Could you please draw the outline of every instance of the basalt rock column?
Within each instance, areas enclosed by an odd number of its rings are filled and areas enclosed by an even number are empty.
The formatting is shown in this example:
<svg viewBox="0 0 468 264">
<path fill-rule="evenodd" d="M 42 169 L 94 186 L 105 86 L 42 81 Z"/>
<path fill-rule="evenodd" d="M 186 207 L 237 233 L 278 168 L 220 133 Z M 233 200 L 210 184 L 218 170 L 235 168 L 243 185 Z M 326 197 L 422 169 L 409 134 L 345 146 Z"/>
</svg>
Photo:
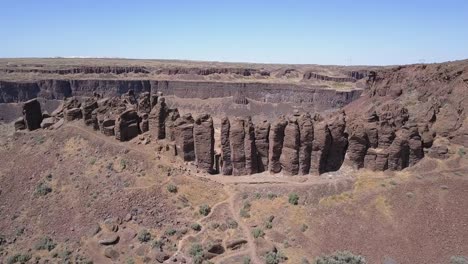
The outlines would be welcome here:
<svg viewBox="0 0 468 264">
<path fill-rule="evenodd" d="M 118 117 L 115 123 L 115 136 L 117 140 L 122 141 L 126 141 L 138 136 L 139 132 L 139 117 L 136 111 L 131 109 L 125 111 L 121 114 Z"/>
<path fill-rule="evenodd" d="M 284 136 L 285 136 L 285 129 L 288 123 L 284 116 L 280 116 L 276 122 L 272 124 L 269 137 L 269 171 L 272 173 L 279 173 L 281 170 L 281 165 L 280 158 L 282 153 Z"/>
<path fill-rule="evenodd" d="M 408 125 L 409 129 L 409 141 L 408 139 L 409 153 L 408 166 L 412 166 L 419 162 L 424 156 L 423 147 L 423 143 L 419 134 L 418 129 L 416 124 L 410 124 L 412 125 Z"/>
<path fill-rule="evenodd" d="M 175 126 L 175 141 L 177 150 L 177 154 L 185 161 L 194 161 L 195 159 L 194 139 L 193 132 L 194 124 L 194 120 L 191 114 L 186 114 L 176 120 L 174 124 Z"/>
<path fill-rule="evenodd" d="M 307 175 L 310 171 L 311 161 L 311 154 L 313 142 L 314 135 L 312 117 L 307 113 L 299 117 L 298 121 L 300 134 L 300 138 L 299 161 L 299 173 L 303 175 Z"/>
<path fill-rule="evenodd" d="M 378 146 L 378 123 L 379 119 L 375 111 L 374 111 L 367 117 L 367 121 L 364 128 L 366 133 L 369 144 L 369 147 L 373 148 L 377 148 Z"/>
<path fill-rule="evenodd" d="M 139 112 L 148 114 L 150 113 L 152 108 L 151 103 L 150 93 L 148 92 L 143 92 L 145 93 L 141 93 L 138 99 L 138 104 L 137 102 L 138 110 Z"/>
<path fill-rule="evenodd" d="M 330 122 L 328 127 L 330 131 L 331 138 L 331 142 L 329 150 L 329 153 L 327 157 L 327 162 L 325 170 L 327 171 L 335 171 L 339 170 L 344 160 L 346 150 L 348 143 L 347 136 L 345 133 L 346 124 L 345 120 L 345 116 L 344 111 L 337 116 Z"/>
<path fill-rule="evenodd" d="M 244 147 L 245 141 L 245 132 L 244 128 L 245 124 L 245 120 L 241 118 L 237 117 L 232 120 L 230 128 L 229 138 L 231 150 L 231 158 L 233 170 L 233 175 L 247 175 L 246 166 L 246 162 L 245 145 Z"/>
<path fill-rule="evenodd" d="M 95 125 L 92 113 L 93 113 L 94 110 L 98 108 L 98 104 L 96 100 L 93 99 L 95 98 L 88 98 L 88 99 L 84 101 L 85 102 L 81 105 L 81 109 L 83 118 L 85 124 L 89 126 L 93 126 L 94 127 Z"/>
<path fill-rule="evenodd" d="M 42 116 L 41 106 L 38 100 L 37 99 L 33 99 L 24 103 L 22 108 L 24 121 L 25 125 L 28 130 L 34 130 L 40 128 L 43 117 Z"/>
<path fill-rule="evenodd" d="M 299 171 L 299 157 L 300 139 L 299 126 L 296 118 L 290 118 L 285 128 L 284 132 L 284 136 L 282 152 L 280 157 L 280 161 L 283 172 L 287 175 L 297 175 Z"/>
<path fill-rule="evenodd" d="M 326 171 L 326 167 L 329 150 L 331 142 L 331 137 L 330 133 L 327 123 L 323 121 L 317 124 L 314 124 L 314 138 L 312 150 L 311 164 L 311 168 L 310 172 L 316 174 L 320 174 Z"/>
<path fill-rule="evenodd" d="M 228 118 L 224 117 L 221 121 L 221 150 L 222 170 L 222 174 L 225 175 L 232 175 L 233 171 L 233 169 L 231 159 L 230 133 L 230 123 Z"/>
<path fill-rule="evenodd" d="M 364 164 L 366 156 L 369 143 L 367 136 L 366 131 L 362 124 L 352 124 L 348 130 L 350 134 L 348 139 L 349 143 L 347 151 L 348 158 L 351 162 L 353 167 L 357 169 L 364 167 Z M 374 162 L 370 166 L 374 167 L 376 155 L 371 155 L 368 162 Z"/>
<path fill-rule="evenodd" d="M 244 148 L 245 152 L 246 168 L 246 173 L 249 174 L 253 174 L 258 172 L 258 163 L 256 146 L 255 141 L 255 131 L 254 126 L 252 122 L 251 117 L 247 117 L 245 120 L 244 127 L 245 135 Z"/>
<path fill-rule="evenodd" d="M 213 120 L 211 116 L 207 114 L 203 114 L 195 119 L 194 128 L 193 127 L 194 136 L 195 154 L 197 166 L 202 170 L 209 173 L 213 173 L 214 169 L 214 131 Z"/>
<path fill-rule="evenodd" d="M 159 97 L 157 103 L 150 113 L 150 129 L 155 132 L 154 133 L 157 139 L 164 139 L 166 135 L 165 130 L 165 123 L 167 108 L 164 97 Z"/>
<path fill-rule="evenodd" d="M 269 142 L 269 138 L 270 124 L 267 120 L 263 120 L 262 122 L 256 125 L 255 130 L 255 143 L 257 151 L 258 167 L 258 172 L 262 172 L 267 170 L 268 168 L 268 164 Z"/>
<path fill-rule="evenodd" d="M 147 132 L 149 129 L 149 115 L 146 113 L 142 113 L 140 117 L 141 121 L 140 122 L 140 131 L 143 133 Z"/>
<path fill-rule="evenodd" d="M 404 169 L 404 168 L 408 167 L 409 155 L 408 136 L 409 132 L 405 129 L 398 131 L 398 132 L 394 140 L 391 145 L 387 150 L 388 156 L 388 169 L 393 171 L 400 170 Z"/>
<path fill-rule="evenodd" d="M 179 112 L 177 108 L 173 109 L 169 109 L 168 108 L 165 122 L 166 138 L 169 140 L 174 141 L 175 139 L 175 135 L 174 130 L 175 132 L 175 127 L 174 123 L 180 116 Z"/>
</svg>

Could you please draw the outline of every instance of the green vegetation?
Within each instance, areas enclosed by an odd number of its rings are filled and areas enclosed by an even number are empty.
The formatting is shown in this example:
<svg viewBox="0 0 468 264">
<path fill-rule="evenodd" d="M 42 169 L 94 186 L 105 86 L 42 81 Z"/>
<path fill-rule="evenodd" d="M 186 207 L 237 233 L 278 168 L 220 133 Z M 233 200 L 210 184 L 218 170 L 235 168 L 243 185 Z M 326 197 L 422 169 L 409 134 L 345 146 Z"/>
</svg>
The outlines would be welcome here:
<svg viewBox="0 0 468 264">
<path fill-rule="evenodd" d="M 274 216 L 272 215 L 270 216 L 269 216 L 265 222 L 265 228 L 267 229 L 271 229 L 272 227 L 272 221 L 274 220 Z"/>
<path fill-rule="evenodd" d="M 257 199 L 261 199 L 262 195 L 261 197 L 261 193 L 255 193 L 255 198 Z"/>
<path fill-rule="evenodd" d="M 251 264 L 251 261 L 250 257 L 246 256 L 245 256 L 243 260 L 243 264 Z"/>
<path fill-rule="evenodd" d="M 278 197 L 277 196 L 277 195 L 273 193 L 268 193 L 267 196 L 268 199 L 272 200 Z"/>
<path fill-rule="evenodd" d="M 54 249 L 55 248 L 57 244 L 54 242 L 53 241 L 50 237 L 46 236 L 44 237 L 43 237 L 36 242 L 35 247 L 36 250 L 46 250 L 50 251 Z"/>
<path fill-rule="evenodd" d="M 122 159 L 121 158 L 120 163 L 121 170 L 125 170 L 127 166 L 127 164 L 126 160 Z"/>
<path fill-rule="evenodd" d="M 258 228 L 254 228 L 252 232 L 252 234 L 254 237 L 255 238 L 259 238 L 264 236 L 265 235 L 264 231 L 260 228 L 256 227 Z"/>
<path fill-rule="evenodd" d="M 137 237 L 139 241 L 143 243 L 148 242 L 152 239 L 152 235 L 151 234 L 148 230 L 144 229 L 139 232 Z"/>
<path fill-rule="evenodd" d="M 177 193 L 178 189 L 176 185 L 172 184 L 170 184 L 167 186 L 167 190 L 171 193 Z"/>
<path fill-rule="evenodd" d="M 244 218 L 248 218 L 250 217 L 250 213 L 251 205 L 248 201 L 245 201 L 242 208 L 241 208 L 240 212 L 240 216 Z"/>
<path fill-rule="evenodd" d="M 191 225 L 191 229 L 195 230 L 196 231 L 200 231 L 202 227 L 199 223 L 194 223 Z"/>
<path fill-rule="evenodd" d="M 268 264 L 278 264 L 283 262 L 288 259 L 280 252 L 268 252 L 265 257 L 265 263 Z"/>
<path fill-rule="evenodd" d="M 204 205 L 201 205 L 199 209 L 199 213 L 204 216 L 207 216 L 211 211 L 210 205 L 209 207 L 207 204 L 202 204 Z"/>
<path fill-rule="evenodd" d="M 468 257 L 462 256 L 452 256 L 450 259 L 450 264 L 468 264 Z"/>
<path fill-rule="evenodd" d="M 22 264 L 28 262 L 32 257 L 31 255 L 27 253 L 28 254 L 16 254 L 12 256 L 7 259 L 7 264 L 21 263 Z"/>
<path fill-rule="evenodd" d="M 344 252 L 335 252 L 334 254 L 327 256 L 323 256 L 316 259 L 314 263 L 317 264 L 365 264 L 367 263 L 364 257 L 357 255 L 351 254 L 353 253 L 346 251 L 342 251 Z"/>
<path fill-rule="evenodd" d="M 172 228 L 165 231 L 165 233 L 166 235 L 171 236 L 175 235 L 177 232 L 175 229 Z"/>
<path fill-rule="evenodd" d="M 289 194 L 289 196 L 288 200 L 290 204 L 294 205 L 298 205 L 299 198 L 298 194 L 294 193 L 290 193 L 292 194 Z"/>
<path fill-rule="evenodd" d="M 39 196 L 44 196 L 52 192 L 52 188 L 47 185 L 48 184 L 44 182 L 40 182 L 36 188 L 35 193 L 35 194 Z"/>
<path fill-rule="evenodd" d="M 201 244 L 195 243 L 196 244 L 192 244 L 190 249 L 189 251 L 189 255 L 192 256 L 194 263 L 195 264 L 202 264 L 203 260 L 203 248 Z"/>
<path fill-rule="evenodd" d="M 229 218 L 227 221 L 228 228 L 232 229 L 236 229 L 238 226 L 238 225 L 237 221 L 233 220 L 235 219 Z"/>
<path fill-rule="evenodd" d="M 459 148 L 458 153 L 460 157 L 464 157 L 466 154 L 466 150 L 463 148 Z"/>
<path fill-rule="evenodd" d="M 308 228 L 308 225 L 304 224 L 302 224 L 301 228 L 301 232 L 305 232 Z"/>
</svg>

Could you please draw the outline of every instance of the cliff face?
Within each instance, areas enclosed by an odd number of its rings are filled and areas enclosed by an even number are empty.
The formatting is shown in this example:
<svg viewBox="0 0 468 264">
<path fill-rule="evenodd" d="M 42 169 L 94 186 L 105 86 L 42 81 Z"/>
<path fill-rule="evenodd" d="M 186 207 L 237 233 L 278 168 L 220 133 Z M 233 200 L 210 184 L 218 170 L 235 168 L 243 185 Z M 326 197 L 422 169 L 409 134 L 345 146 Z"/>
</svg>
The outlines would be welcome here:
<svg viewBox="0 0 468 264">
<path fill-rule="evenodd" d="M 61 99 L 72 96 L 92 96 L 95 91 L 105 96 L 118 96 L 132 89 L 137 94 L 145 92 L 161 92 L 166 95 L 172 95 L 181 98 L 198 98 L 203 99 L 228 97 L 241 95 L 246 98 L 269 103 L 300 103 L 313 104 L 319 109 L 329 109 L 343 106 L 358 98 L 361 94 L 361 90 L 342 91 L 320 88 L 311 88 L 299 85 L 270 83 L 234 83 L 218 82 L 176 81 L 124 80 L 43 80 L 35 82 L 18 82 L 0 81 L 0 103 L 20 102 L 39 97 L 50 99 Z"/>
</svg>

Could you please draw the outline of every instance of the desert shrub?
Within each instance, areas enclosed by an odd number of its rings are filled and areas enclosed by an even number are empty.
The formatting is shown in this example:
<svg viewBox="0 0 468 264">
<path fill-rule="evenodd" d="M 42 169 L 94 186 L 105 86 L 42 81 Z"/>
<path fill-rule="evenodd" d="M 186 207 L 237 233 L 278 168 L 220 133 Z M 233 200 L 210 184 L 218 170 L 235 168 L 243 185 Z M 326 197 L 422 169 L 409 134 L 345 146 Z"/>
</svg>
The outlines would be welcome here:
<svg viewBox="0 0 468 264">
<path fill-rule="evenodd" d="M 462 157 L 466 155 L 466 150 L 463 148 L 459 148 L 458 153 L 460 157 Z"/>
<path fill-rule="evenodd" d="M 152 248 L 162 249 L 163 245 L 164 247 L 164 242 L 162 240 L 156 239 L 151 243 Z"/>
<path fill-rule="evenodd" d="M 288 200 L 290 204 L 294 205 L 298 205 L 299 198 L 298 194 L 294 193 L 290 193 L 292 194 L 289 194 L 289 196 Z"/>
<path fill-rule="evenodd" d="M 202 227 L 199 223 L 194 223 L 191 225 L 191 229 L 195 230 L 196 231 L 200 231 Z"/>
<path fill-rule="evenodd" d="M 272 215 L 270 216 L 269 216 L 265 222 L 265 228 L 267 229 L 271 229 L 272 227 L 272 221 L 274 220 L 274 216 Z"/>
<path fill-rule="evenodd" d="M 22 264 L 27 262 L 33 257 L 29 254 L 15 254 L 7 259 L 7 264 L 21 263 Z"/>
<path fill-rule="evenodd" d="M 245 201 L 242 208 L 241 208 L 240 212 L 240 216 L 244 218 L 248 218 L 250 217 L 250 213 L 251 205 L 248 201 Z"/>
<path fill-rule="evenodd" d="M 2 235 L 0 235 L 0 246 L 6 244 L 7 242 L 6 238 Z"/>
<path fill-rule="evenodd" d="M 199 213 L 204 216 L 207 216 L 211 211 L 210 205 L 209 207 L 207 204 L 202 204 L 204 205 L 201 205 L 199 209 Z"/>
<path fill-rule="evenodd" d="M 308 229 L 308 225 L 304 224 L 302 224 L 301 229 L 302 232 L 304 232 Z"/>
<path fill-rule="evenodd" d="M 255 193 L 255 198 L 257 199 L 261 199 L 262 195 L 261 197 L 261 193 Z"/>
<path fill-rule="evenodd" d="M 215 229 L 219 228 L 220 224 L 216 222 L 214 222 L 211 224 L 211 228 L 214 229 Z"/>
<path fill-rule="evenodd" d="M 243 264 L 251 264 L 251 260 L 250 257 L 246 256 L 243 258 Z"/>
<path fill-rule="evenodd" d="M 367 263 L 364 257 L 357 255 L 352 254 L 351 252 L 344 251 L 342 252 L 335 252 L 334 254 L 317 258 L 314 263 L 317 264 L 365 264 Z"/>
<path fill-rule="evenodd" d="M 177 231 L 174 229 L 172 228 L 165 231 L 165 233 L 166 235 L 171 236 L 175 235 Z"/>
<path fill-rule="evenodd" d="M 234 219 L 230 218 L 229 220 L 228 218 L 227 225 L 228 223 L 228 228 L 232 229 L 236 229 L 238 226 L 237 220 L 236 222 Z"/>
<path fill-rule="evenodd" d="M 272 200 L 278 197 L 277 196 L 277 195 L 273 193 L 268 193 L 267 196 L 268 199 Z"/>
<path fill-rule="evenodd" d="M 177 193 L 178 189 L 176 185 L 172 184 L 170 184 L 167 186 L 167 190 L 172 193 Z"/>
<path fill-rule="evenodd" d="M 50 251 L 54 249 L 55 248 L 57 244 L 54 242 L 53 241 L 50 237 L 46 236 L 41 238 L 36 242 L 35 247 L 36 250 L 46 250 Z"/>
<path fill-rule="evenodd" d="M 130 258 L 128 260 L 127 258 L 126 264 L 135 264 L 135 263 L 134 259 Z"/>
<path fill-rule="evenodd" d="M 254 230 L 253 228 L 252 234 L 254 237 L 255 238 L 263 237 L 265 235 L 264 231 L 260 228 L 255 228 Z"/>
<path fill-rule="evenodd" d="M 39 196 L 44 196 L 51 192 L 52 192 L 52 188 L 45 183 L 46 182 L 40 182 L 36 188 L 35 193 L 35 194 Z"/>
<path fill-rule="evenodd" d="M 203 260 L 203 248 L 201 244 L 195 243 L 196 244 L 192 244 L 190 249 L 189 251 L 189 255 L 192 256 L 194 263 L 195 264 L 202 264 Z"/>
<path fill-rule="evenodd" d="M 123 159 L 122 160 L 121 158 L 120 163 L 121 170 L 125 170 L 127 166 L 127 161 Z"/>
<path fill-rule="evenodd" d="M 151 234 L 148 230 L 144 229 L 139 232 L 137 237 L 139 241 L 143 243 L 148 242 L 152 239 L 152 235 Z"/>
<path fill-rule="evenodd" d="M 310 263 L 307 258 L 303 257 L 301 260 L 301 264 L 310 264 Z"/>
<path fill-rule="evenodd" d="M 452 256 L 450 259 L 450 264 L 468 264 L 468 257 L 462 256 Z"/>
<path fill-rule="evenodd" d="M 283 262 L 288 259 L 280 252 L 268 252 L 265 257 L 265 263 L 268 264 L 278 264 Z"/>
</svg>

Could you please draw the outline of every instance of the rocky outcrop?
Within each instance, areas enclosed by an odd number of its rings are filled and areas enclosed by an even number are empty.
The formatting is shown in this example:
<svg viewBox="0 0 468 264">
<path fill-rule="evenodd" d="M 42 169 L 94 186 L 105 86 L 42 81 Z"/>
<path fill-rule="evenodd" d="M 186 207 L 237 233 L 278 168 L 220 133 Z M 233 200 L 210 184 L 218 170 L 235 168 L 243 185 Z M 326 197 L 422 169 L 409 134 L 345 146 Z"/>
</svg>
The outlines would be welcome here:
<svg viewBox="0 0 468 264">
<path fill-rule="evenodd" d="M 145 113 L 149 114 L 150 113 L 152 109 L 150 92 L 144 92 L 140 94 L 138 99 L 137 102 L 137 106 L 138 112 Z"/>
<path fill-rule="evenodd" d="M 85 124 L 89 126 L 93 126 L 94 127 L 97 122 L 97 119 L 94 119 L 93 116 L 93 111 L 98 108 L 98 106 L 97 101 L 93 98 L 89 98 L 83 102 L 81 106 L 82 114 L 83 119 Z"/>
<path fill-rule="evenodd" d="M 139 118 L 138 114 L 135 110 L 131 109 L 129 109 L 120 114 L 115 122 L 115 129 L 114 131 L 116 139 L 120 141 L 127 141 L 139 135 Z"/>
<path fill-rule="evenodd" d="M 303 80 L 310 80 L 312 79 L 322 81 L 327 81 L 343 83 L 344 82 L 356 82 L 356 79 L 352 77 L 339 77 L 329 76 L 312 72 L 309 71 L 309 72 L 304 73 L 303 78 Z"/>
<path fill-rule="evenodd" d="M 313 174 L 320 174 L 326 171 L 327 161 L 331 142 L 331 138 L 330 131 L 328 125 L 325 121 L 322 121 L 314 124 L 314 139 L 312 149 L 311 168 L 310 172 Z"/>
<path fill-rule="evenodd" d="M 357 124 L 353 124 L 354 126 L 348 129 L 349 133 L 347 154 L 350 161 L 353 167 L 357 169 L 364 167 L 365 161 L 366 156 L 368 148 L 370 145 L 367 133 L 362 122 Z M 375 155 L 373 155 L 369 159 L 368 163 L 372 161 L 375 163 Z M 368 166 L 374 168 L 374 164 Z"/>
<path fill-rule="evenodd" d="M 257 151 L 258 171 L 258 172 L 262 172 L 267 170 L 268 168 L 269 154 L 268 156 L 269 150 L 269 141 L 270 123 L 266 120 L 261 121 L 263 122 L 258 123 L 255 127 L 255 143 Z"/>
<path fill-rule="evenodd" d="M 64 116 L 66 121 L 71 121 L 79 119 L 83 118 L 82 117 L 82 112 L 80 108 L 70 108 L 72 109 L 68 109 L 64 110 Z"/>
<path fill-rule="evenodd" d="M 144 113 L 140 115 L 140 129 L 141 133 L 145 133 L 145 132 L 149 131 L 149 115 L 146 113 Z"/>
<path fill-rule="evenodd" d="M 285 175 L 297 175 L 299 172 L 299 159 L 300 139 L 299 126 L 296 118 L 294 117 L 289 119 L 285 128 L 284 131 L 283 145 L 280 157 L 281 168 Z"/>
<path fill-rule="evenodd" d="M 270 173 L 279 173 L 282 168 L 281 164 L 280 159 L 282 153 L 284 137 L 285 137 L 285 129 L 288 123 L 284 116 L 280 116 L 278 120 L 272 124 L 269 137 L 269 169 Z"/>
<path fill-rule="evenodd" d="M 314 131 L 313 122 L 310 114 L 306 113 L 306 114 L 300 116 L 298 120 L 300 135 L 299 163 L 299 173 L 303 175 L 309 174 L 311 165 L 311 156 L 314 137 Z"/>
<path fill-rule="evenodd" d="M 165 102 L 165 98 L 161 97 L 159 97 L 157 103 L 152 110 L 149 117 L 150 119 L 150 130 L 154 132 L 153 133 L 157 139 L 164 139 L 166 136 L 166 132 L 165 123 L 167 111 L 167 106 Z"/>
<path fill-rule="evenodd" d="M 334 118 L 328 125 L 328 128 L 330 132 L 330 141 L 331 139 L 330 145 L 328 151 L 327 159 L 325 169 L 327 171 L 334 171 L 339 170 L 344 160 L 344 159 L 348 144 L 347 136 L 348 136 L 345 132 L 346 127 L 345 114 L 346 113 L 342 112 Z"/>
<path fill-rule="evenodd" d="M 223 117 L 221 121 L 221 146 L 222 174 L 225 175 L 232 175 L 233 171 L 233 169 L 231 159 L 231 154 L 230 133 L 230 122 L 228 118 L 227 117 Z"/>
<path fill-rule="evenodd" d="M 26 129 L 26 125 L 23 117 L 21 117 L 19 118 L 14 121 L 14 125 L 15 131 L 22 130 Z"/>
<path fill-rule="evenodd" d="M 210 173 L 214 173 L 214 145 L 215 141 L 214 136 L 214 131 L 213 120 L 210 115 L 204 114 L 197 117 L 194 124 L 193 130 L 195 151 L 196 163 L 198 168 L 206 172 Z"/>
<path fill-rule="evenodd" d="M 231 121 L 230 126 L 230 130 L 229 137 L 231 152 L 231 158 L 233 170 L 233 175 L 247 175 L 246 166 L 246 162 L 245 145 L 244 147 L 245 141 L 245 120 L 241 118 L 237 117 Z"/>
<path fill-rule="evenodd" d="M 179 112 L 177 108 L 173 109 L 168 109 L 167 112 L 165 122 L 165 135 L 168 140 L 174 141 L 175 140 L 174 129 L 175 131 L 175 126 L 174 124 L 175 122 L 180 116 Z"/>
<path fill-rule="evenodd" d="M 194 120 L 191 114 L 185 114 L 176 120 L 174 124 L 175 126 L 175 140 L 177 152 L 177 155 L 181 157 L 185 161 L 195 161 L 194 133 L 193 135 L 194 124 Z"/>
<path fill-rule="evenodd" d="M 255 132 L 251 117 L 247 117 L 245 120 L 244 125 L 244 131 L 245 139 L 244 143 L 245 159 L 245 170 L 247 174 L 253 174 L 258 172 L 258 161 L 256 145 L 255 138 Z"/>
<path fill-rule="evenodd" d="M 42 112 L 40 103 L 35 98 L 24 103 L 22 109 L 25 126 L 29 131 L 34 130 L 40 128 L 41 123 L 43 118 L 42 116 Z"/>
</svg>

